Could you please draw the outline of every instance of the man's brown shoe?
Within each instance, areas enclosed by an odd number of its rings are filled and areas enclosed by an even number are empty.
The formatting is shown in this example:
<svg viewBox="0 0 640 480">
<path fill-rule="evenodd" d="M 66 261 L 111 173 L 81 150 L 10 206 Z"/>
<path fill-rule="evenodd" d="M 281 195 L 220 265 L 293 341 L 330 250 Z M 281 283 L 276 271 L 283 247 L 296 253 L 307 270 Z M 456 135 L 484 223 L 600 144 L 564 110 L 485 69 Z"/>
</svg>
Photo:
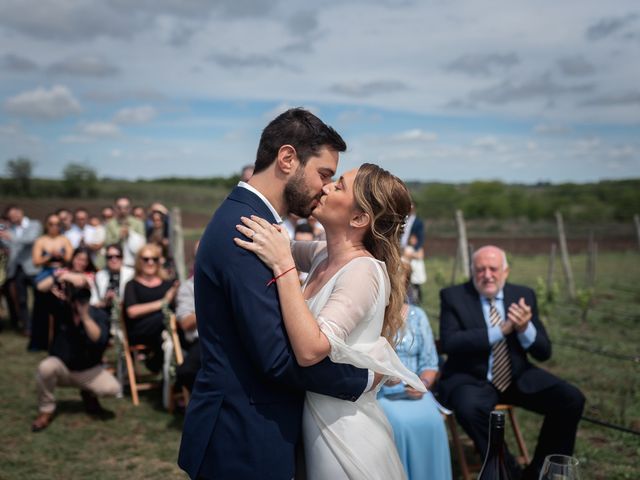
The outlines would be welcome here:
<svg viewBox="0 0 640 480">
<path fill-rule="evenodd" d="M 34 421 L 31 426 L 32 432 L 38 432 L 43 430 L 49 426 L 54 417 L 54 413 L 47 413 L 41 412 L 38 416 Z"/>
</svg>

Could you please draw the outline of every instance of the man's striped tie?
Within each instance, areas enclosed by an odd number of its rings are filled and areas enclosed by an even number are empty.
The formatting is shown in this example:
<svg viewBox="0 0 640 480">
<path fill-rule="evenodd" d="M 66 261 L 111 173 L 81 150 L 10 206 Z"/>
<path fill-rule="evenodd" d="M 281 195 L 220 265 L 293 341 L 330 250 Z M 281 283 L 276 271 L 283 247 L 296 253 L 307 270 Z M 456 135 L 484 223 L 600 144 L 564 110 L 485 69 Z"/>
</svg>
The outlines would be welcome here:
<svg viewBox="0 0 640 480">
<path fill-rule="evenodd" d="M 511 365 L 506 338 L 504 338 L 492 346 L 493 361 L 492 372 L 492 382 L 499 391 L 503 392 L 508 388 L 511 383 Z M 489 314 L 492 327 L 500 324 L 502 319 L 495 305 L 495 298 L 490 300 L 490 310 Z"/>
</svg>

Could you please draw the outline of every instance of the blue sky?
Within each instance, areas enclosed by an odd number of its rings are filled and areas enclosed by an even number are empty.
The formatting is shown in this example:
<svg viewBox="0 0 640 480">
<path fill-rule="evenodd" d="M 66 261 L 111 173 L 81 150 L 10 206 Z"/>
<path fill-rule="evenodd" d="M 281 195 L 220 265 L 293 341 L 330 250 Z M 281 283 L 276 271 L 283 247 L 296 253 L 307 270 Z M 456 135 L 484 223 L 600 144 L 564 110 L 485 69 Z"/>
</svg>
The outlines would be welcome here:
<svg viewBox="0 0 640 480">
<path fill-rule="evenodd" d="M 37 176 L 57 177 L 67 163 L 84 163 L 96 169 L 100 175 L 133 178 L 167 176 L 229 176 L 253 160 L 261 129 L 279 112 L 294 105 L 309 108 L 342 134 L 350 148 L 341 158 L 341 171 L 366 161 L 380 164 L 406 180 L 458 182 L 485 179 L 532 183 L 640 177 L 640 9 L 636 0 L 510 2 L 506 0 L 462 1 L 362 0 L 309 2 L 242 0 L 73 0 L 0 0 L 0 162 L 23 155 L 33 159 Z"/>
</svg>

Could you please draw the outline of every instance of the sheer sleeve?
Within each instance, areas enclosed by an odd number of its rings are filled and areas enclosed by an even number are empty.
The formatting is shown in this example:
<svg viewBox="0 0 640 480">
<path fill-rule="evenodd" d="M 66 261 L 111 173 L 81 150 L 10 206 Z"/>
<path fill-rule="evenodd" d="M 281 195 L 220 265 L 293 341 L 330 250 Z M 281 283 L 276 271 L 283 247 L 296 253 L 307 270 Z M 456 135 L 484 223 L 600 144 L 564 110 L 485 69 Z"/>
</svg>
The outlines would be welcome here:
<svg viewBox="0 0 640 480">
<path fill-rule="evenodd" d="M 344 271 L 340 273 L 330 297 L 320 312 L 317 319 L 321 330 L 327 337 L 331 346 L 329 357 L 334 363 L 344 363 L 371 370 L 401 380 L 422 392 L 427 391 L 416 374 L 407 369 L 402 363 L 391 346 L 384 337 L 378 337 L 374 342 L 349 345 L 347 341 L 350 333 L 363 322 L 379 322 L 379 329 L 382 325 L 381 320 L 384 316 L 385 307 L 388 302 L 389 283 L 386 273 L 378 262 L 368 258 L 353 260 Z"/>
<path fill-rule="evenodd" d="M 353 260 L 338 277 L 328 300 L 320 312 L 317 319 L 321 329 L 325 333 L 330 332 L 344 342 L 358 324 L 369 317 L 378 304 L 383 301 L 382 306 L 386 305 L 387 298 L 381 298 L 388 290 L 386 286 L 386 276 L 380 271 L 381 267 L 368 258 Z"/>
<path fill-rule="evenodd" d="M 308 273 L 310 270 L 314 260 L 320 252 L 326 249 L 326 242 L 322 241 L 291 241 L 291 248 L 294 261 L 296 266 L 299 271 Z"/>
</svg>

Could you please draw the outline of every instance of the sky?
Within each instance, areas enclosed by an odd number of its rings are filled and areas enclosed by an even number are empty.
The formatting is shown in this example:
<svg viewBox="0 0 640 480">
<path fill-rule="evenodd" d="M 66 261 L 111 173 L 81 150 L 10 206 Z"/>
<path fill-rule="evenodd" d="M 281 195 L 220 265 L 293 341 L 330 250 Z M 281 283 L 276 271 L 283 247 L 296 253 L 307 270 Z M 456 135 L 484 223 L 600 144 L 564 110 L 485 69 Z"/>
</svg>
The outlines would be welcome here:
<svg viewBox="0 0 640 480">
<path fill-rule="evenodd" d="M 99 176 L 129 178 L 230 176 L 254 160 L 260 133 L 269 121 L 287 108 L 301 106 L 312 111 L 342 134 L 349 148 L 340 159 L 339 172 L 369 161 L 380 165 L 406 180 L 456 182 L 483 180 L 526 183 L 547 182 L 581 182 L 640 177 L 640 3 L 636 0 L 539 0 L 535 1 L 491 0 L 317 0 L 313 2 L 277 0 L 0 0 L 0 170 L 7 160 L 23 156 L 33 160 L 35 177 L 59 177 L 68 163 L 80 163 L 96 170 Z"/>
</svg>

